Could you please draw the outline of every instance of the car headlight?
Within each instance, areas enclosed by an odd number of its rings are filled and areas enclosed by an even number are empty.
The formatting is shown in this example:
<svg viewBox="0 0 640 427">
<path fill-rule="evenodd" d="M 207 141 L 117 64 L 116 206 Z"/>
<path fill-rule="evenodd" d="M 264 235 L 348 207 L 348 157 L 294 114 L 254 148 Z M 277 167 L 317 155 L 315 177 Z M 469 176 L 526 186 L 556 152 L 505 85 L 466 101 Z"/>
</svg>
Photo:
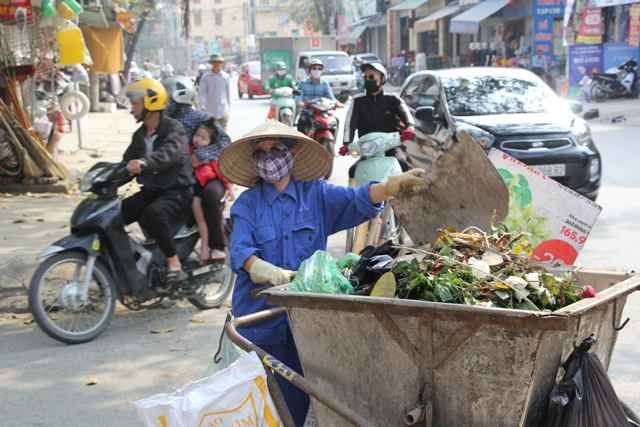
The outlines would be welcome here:
<svg viewBox="0 0 640 427">
<path fill-rule="evenodd" d="M 488 149 L 493 145 L 495 141 L 495 137 L 490 133 L 474 126 L 469 125 L 465 123 L 460 123 L 457 128 L 456 135 L 458 140 L 462 140 L 470 138 L 475 142 L 481 145 L 484 149 Z"/>
<path fill-rule="evenodd" d="M 590 129 L 585 120 L 580 118 L 576 118 L 573 123 L 572 128 L 572 132 L 574 135 L 577 143 L 582 146 L 587 145 L 591 142 L 591 133 Z"/>
</svg>

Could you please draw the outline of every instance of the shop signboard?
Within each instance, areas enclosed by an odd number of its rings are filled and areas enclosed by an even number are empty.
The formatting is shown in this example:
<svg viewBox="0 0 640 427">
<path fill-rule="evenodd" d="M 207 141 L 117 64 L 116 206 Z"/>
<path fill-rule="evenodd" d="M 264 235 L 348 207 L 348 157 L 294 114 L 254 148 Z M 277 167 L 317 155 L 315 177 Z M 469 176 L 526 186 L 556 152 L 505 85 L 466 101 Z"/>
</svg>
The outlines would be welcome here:
<svg viewBox="0 0 640 427">
<path fill-rule="evenodd" d="M 629 45 L 636 48 L 640 46 L 640 4 L 635 4 L 630 6 L 629 11 L 629 32 L 628 41 Z"/>
<path fill-rule="evenodd" d="M 587 8 L 582 11 L 577 39 L 577 43 L 586 44 L 597 44 L 602 42 L 602 35 L 604 31 L 604 23 L 602 17 L 602 12 L 600 8 Z"/>
<path fill-rule="evenodd" d="M 577 44 L 569 47 L 569 96 L 577 96 L 580 90 L 580 82 L 585 75 L 594 72 L 602 72 L 603 68 L 602 63 L 603 52 L 602 45 L 583 45 Z"/>
<path fill-rule="evenodd" d="M 639 1 L 637 0 L 590 0 L 588 3 L 589 7 L 598 8 L 602 8 L 619 5 L 623 5 L 636 3 Z"/>
<path fill-rule="evenodd" d="M 616 67 L 630 59 L 634 59 L 638 62 L 640 62 L 640 49 L 636 46 L 631 46 L 623 42 L 618 43 L 605 43 L 603 46 L 603 69 L 605 70 Z"/>
<path fill-rule="evenodd" d="M 27 18 L 32 18 L 32 9 L 31 0 L 0 0 L 0 22 L 15 22 L 21 15 Z"/>
<path fill-rule="evenodd" d="M 546 55 L 553 54 L 553 41 L 554 19 L 561 18 L 564 13 L 564 0 L 533 0 L 533 7 L 534 33 L 534 39 L 533 54 L 541 49 Z"/>
<path fill-rule="evenodd" d="M 537 261 L 555 263 L 559 262 L 568 266 L 573 264 L 584 245 L 602 209 L 600 206 L 548 177 L 538 168 L 524 164 L 501 151 L 494 149 L 490 152 L 489 157 L 508 187 L 510 195 L 509 213 L 504 223 L 509 227 L 525 229 L 530 235 L 530 240 L 534 248 L 531 256 Z M 547 165 L 549 171 L 551 166 L 561 170 L 565 165 Z"/>
</svg>

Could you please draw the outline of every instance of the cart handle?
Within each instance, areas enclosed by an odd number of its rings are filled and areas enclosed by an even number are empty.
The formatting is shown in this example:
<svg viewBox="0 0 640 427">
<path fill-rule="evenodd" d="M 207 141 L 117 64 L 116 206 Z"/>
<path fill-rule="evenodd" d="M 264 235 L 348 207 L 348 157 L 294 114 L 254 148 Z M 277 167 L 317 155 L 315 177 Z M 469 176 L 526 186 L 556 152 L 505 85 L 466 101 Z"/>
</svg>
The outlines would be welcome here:
<svg viewBox="0 0 640 427">
<path fill-rule="evenodd" d="M 286 313 L 286 309 L 281 307 L 265 310 L 233 319 L 225 325 L 225 331 L 232 342 L 244 350 L 256 352 L 264 365 L 271 371 L 276 373 L 287 380 L 296 387 L 314 398 L 328 407 L 342 417 L 358 427 L 364 427 L 369 424 L 366 419 L 322 390 L 314 383 L 306 379 L 252 342 L 241 335 L 236 328 L 252 325 Z"/>
</svg>

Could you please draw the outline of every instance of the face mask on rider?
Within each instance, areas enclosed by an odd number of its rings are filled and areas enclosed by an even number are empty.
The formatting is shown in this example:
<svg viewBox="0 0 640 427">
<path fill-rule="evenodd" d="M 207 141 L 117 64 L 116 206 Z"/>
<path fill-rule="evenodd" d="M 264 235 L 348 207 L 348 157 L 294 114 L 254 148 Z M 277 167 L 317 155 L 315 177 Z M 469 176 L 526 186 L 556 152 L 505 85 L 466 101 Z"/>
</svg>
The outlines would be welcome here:
<svg viewBox="0 0 640 427">
<path fill-rule="evenodd" d="M 286 72 L 287 71 L 282 70 L 278 70 L 277 72 L 276 70 L 276 75 L 280 77 L 281 77 L 285 76 Z"/>
<path fill-rule="evenodd" d="M 367 93 L 371 94 L 377 92 L 380 86 L 378 84 L 375 79 L 366 79 L 364 82 L 364 86 Z"/>
<path fill-rule="evenodd" d="M 322 74 L 322 70 L 314 69 L 310 72 L 311 77 L 316 78 L 314 79 L 318 79 L 320 78 Z"/>
</svg>

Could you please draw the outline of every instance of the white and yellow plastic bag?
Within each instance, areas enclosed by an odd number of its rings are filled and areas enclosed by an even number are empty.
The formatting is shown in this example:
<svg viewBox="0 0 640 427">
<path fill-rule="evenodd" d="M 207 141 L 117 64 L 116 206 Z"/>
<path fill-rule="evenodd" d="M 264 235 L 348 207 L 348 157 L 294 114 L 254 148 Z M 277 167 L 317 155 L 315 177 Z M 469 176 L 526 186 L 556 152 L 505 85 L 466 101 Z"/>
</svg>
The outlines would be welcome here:
<svg viewBox="0 0 640 427">
<path fill-rule="evenodd" d="M 283 426 L 267 389 L 265 370 L 257 355 L 252 351 L 239 359 L 229 367 L 211 376 L 193 382 L 171 394 L 159 394 L 135 402 L 139 415 L 144 421 L 146 427 L 229 427 L 241 425 L 247 427 L 279 427 Z"/>
</svg>

